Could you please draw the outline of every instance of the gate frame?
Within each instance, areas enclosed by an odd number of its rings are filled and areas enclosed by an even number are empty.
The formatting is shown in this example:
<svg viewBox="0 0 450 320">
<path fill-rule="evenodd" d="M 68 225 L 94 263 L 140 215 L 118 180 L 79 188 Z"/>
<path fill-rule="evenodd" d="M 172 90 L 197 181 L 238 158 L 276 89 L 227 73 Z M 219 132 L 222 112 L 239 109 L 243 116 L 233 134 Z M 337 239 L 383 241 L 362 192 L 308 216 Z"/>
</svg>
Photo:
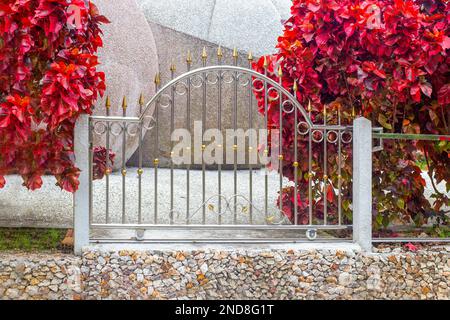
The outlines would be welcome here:
<svg viewBox="0 0 450 320">
<path fill-rule="evenodd" d="M 148 103 L 139 117 L 125 117 L 97 116 L 81 115 L 77 121 L 74 132 L 74 142 L 75 164 L 81 171 L 79 179 L 80 183 L 79 188 L 74 195 L 74 248 L 75 254 L 81 254 L 84 246 L 90 245 L 90 219 L 92 192 L 91 176 L 92 172 L 92 141 L 91 124 L 93 120 L 118 121 L 142 122 L 146 112 L 155 101 L 159 98 L 164 91 L 185 78 L 198 73 L 206 73 L 210 71 L 239 71 L 264 79 L 268 84 L 272 85 L 285 95 L 303 115 L 310 129 L 321 127 L 312 123 L 305 110 L 290 92 L 273 80 L 262 74 L 250 69 L 233 66 L 217 65 L 191 70 L 171 80 L 156 93 Z M 361 117 L 354 120 L 353 125 L 353 222 L 353 241 L 365 251 L 371 251 L 372 247 L 372 165 L 372 125 L 369 120 Z"/>
</svg>

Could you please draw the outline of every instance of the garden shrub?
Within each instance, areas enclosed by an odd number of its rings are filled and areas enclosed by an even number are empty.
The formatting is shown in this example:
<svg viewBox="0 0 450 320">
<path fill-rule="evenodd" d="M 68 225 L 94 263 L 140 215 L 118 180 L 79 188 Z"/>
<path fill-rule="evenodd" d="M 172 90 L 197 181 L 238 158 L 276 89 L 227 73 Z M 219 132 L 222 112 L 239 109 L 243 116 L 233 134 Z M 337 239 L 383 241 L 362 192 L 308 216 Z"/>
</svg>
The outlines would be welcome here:
<svg viewBox="0 0 450 320">
<path fill-rule="evenodd" d="M 4 186 L 6 174 L 17 173 L 22 176 L 26 187 L 32 190 L 42 187 L 42 174 L 50 173 L 56 177 L 57 183 L 62 189 L 73 192 L 77 189 L 78 183 L 79 169 L 74 166 L 73 143 L 73 131 L 76 120 L 82 114 L 90 114 L 95 101 L 105 90 L 105 75 L 97 70 L 98 62 L 96 51 L 102 44 L 100 25 L 109 22 L 90 1 L 80 0 L 3 0 L 0 4 L 0 188 Z"/>
<path fill-rule="evenodd" d="M 277 54 L 263 57 L 253 64 L 253 69 L 265 73 L 264 60 L 267 64 L 267 74 L 274 80 L 279 81 L 277 67 L 281 66 L 283 87 L 293 92 L 294 81 L 298 86 L 297 99 L 306 109 L 310 107 L 312 122 L 322 124 L 325 116 L 328 124 L 338 124 L 337 115 L 340 111 L 342 124 L 350 126 L 355 116 L 363 116 L 371 119 L 375 127 L 383 127 L 385 132 L 435 134 L 448 135 L 450 123 L 449 32 L 449 1 L 443 0 L 294 0 L 291 9 L 292 16 L 284 23 L 284 34 L 278 38 Z M 384 151 L 374 153 L 373 186 L 373 203 L 374 223 L 376 227 L 387 227 L 392 221 L 414 222 L 419 226 L 432 217 L 437 218 L 437 223 L 446 223 L 448 218 L 443 208 L 449 205 L 450 177 L 450 141 L 443 140 L 438 142 L 384 140 Z M 299 223 L 307 223 L 308 187 L 308 162 L 307 142 L 299 135 L 299 141 L 294 141 L 294 113 L 283 112 L 282 150 L 284 157 L 282 173 L 292 181 L 294 177 L 294 143 L 299 144 L 298 195 Z M 329 144 L 328 161 L 328 172 L 323 171 L 323 143 L 313 143 L 313 177 L 314 207 L 320 219 L 323 214 L 324 198 L 321 182 L 324 175 L 328 176 L 328 187 L 325 193 L 329 203 L 329 223 L 336 223 L 338 174 L 336 145 Z M 342 174 L 342 204 L 346 222 L 351 222 L 351 161 L 346 161 Z M 439 192 L 433 183 L 433 206 L 424 196 L 425 181 L 417 161 L 419 157 L 425 158 L 428 174 L 438 183 L 445 181 L 446 193 Z M 268 120 L 270 128 L 279 128 L 279 100 L 269 97 Z M 281 197 L 282 211 L 293 221 L 293 187 L 287 187 Z M 255 93 L 259 103 L 260 112 L 264 113 L 264 91 Z M 351 158 L 351 144 L 343 149 L 344 158 Z M 298 119 L 303 121 L 299 112 Z"/>
</svg>

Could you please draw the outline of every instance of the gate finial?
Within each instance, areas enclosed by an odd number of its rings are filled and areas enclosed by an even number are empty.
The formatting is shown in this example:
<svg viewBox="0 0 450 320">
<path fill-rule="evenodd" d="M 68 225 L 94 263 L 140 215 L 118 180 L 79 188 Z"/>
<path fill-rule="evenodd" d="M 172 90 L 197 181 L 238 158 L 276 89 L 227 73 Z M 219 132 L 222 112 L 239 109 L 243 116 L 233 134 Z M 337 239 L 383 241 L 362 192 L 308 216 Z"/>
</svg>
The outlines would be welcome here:
<svg viewBox="0 0 450 320">
<path fill-rule="evenodd" d="M 160 74 L 161 73 L 156 73 L 155 77 L 154 82 L 156 85 L 159 85 L 161 81 Z"/>
<path fill-rule="evenodd" d="M 298 90 L 297 82 L 295 80 L 293 86 L 293 91 L 295 92 L 299 91 Z"/>
<path fill-rule="evenodd" d="M 105 105 L 106 109 L 109 109 L 111 106 L 111 104 L 109 96 L 106 97 Z"/>
<path fill-rule="evenodd" d="M 144 97 L 142 93 L 141 92 L 139 99 L 139 105 L 142 107 L 144 104 Z"/>
<path fill-rule="evenodd" d="M 247 58 L 250 62 L 253 61 L 253 55 L 251 51 L 249 51 L 248 56 L 248 58 Z"/>
<path fill-rule="evenodd" d="M 171 72 L 175 72 L 176 71 L 176 67 L 174 62 L 172 59 L 172 62 L 170 66 L 170 70 Z"/>
<path fill-rule="evenodd" d="M 187 51 L 187 56 L 186 61 L 188 65 L 191 65 L 192 63 L 192 56 L 190 50 Z"/>
<path fill-rule="evenodd" d="M 223 56 L 223 54 L 221 46 L 219 45 L 217 52 L 218 59 L 221 60 Z"/>
<path fill-rule="evenodd" d="M 206 61 L 207 57 L 207 53 L 205 45 L 203 48 L 201 57 L 203 61 Z"/>
<path fill-rule="evenodd" d="M 122 105 L 122 107 L 124 110 L 127 109 L 127 100 L 125 95 L 123 98 Z"/>
<path fill-rule="evenodd" d="M 268 61 L 266 56 L 264 56 L 264 60 L 263 67 L 266 69 L 268 66 Z"/>
<path fill-rule="evenodd" d="M 278 71 L 278 75 L 281 79 L 282 75 L 283 75 L 281 66 L 279 66 Z"/>
</svg>

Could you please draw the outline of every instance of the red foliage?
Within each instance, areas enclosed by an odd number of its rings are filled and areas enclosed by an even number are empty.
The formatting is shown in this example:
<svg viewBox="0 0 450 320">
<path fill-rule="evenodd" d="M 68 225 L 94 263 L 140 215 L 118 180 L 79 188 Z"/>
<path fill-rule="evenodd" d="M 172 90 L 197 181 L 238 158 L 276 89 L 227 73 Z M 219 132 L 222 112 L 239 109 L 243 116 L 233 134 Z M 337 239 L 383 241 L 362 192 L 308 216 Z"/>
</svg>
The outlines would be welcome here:
<svg viewBox="0 0 450 320">
<path fill-rule="evenodd" d="M 440 134 L 449 134 L 450 118 L 449 36 L 450 4 L 445 0 L 294 0 L 291 10 L 292 16 L 286 21 L 283 35 L 278 38 L 278 54 L 266 57 L 268 64 L 267 73 L 272 79 L 279 81 L 276 70 L 279 63 L 283 72 L 282 85 L 292 92 L 294 81 L 298 84 L 297 98 L 304 106 L 311 105 L 313 123 L 321 123 L 324 117 L 323 112 L 326 106 L 328 123 L 337 123 L 336 114 L 340 110 L 343 124 L 351 124 L 353 118 L 352 114 L 361 115 L 373 120 L 375 126 L 381 126 L 391 132 Z M 435 190 L 433 211 L 423 194 L 425 182 L 417 165 L 417 149 L 427 160 L 430 174 L 434 176 L 438 183 L 445 180 L 448 192 L 450 188 L 449 154 L 450 143 L 444 140 L 434 144 L 419 142 L 385 142 L 385 151 L 375 154 L 374 165 L 374 212 L 379 212 L 376 221 L 376 225 L 385 225 L 397 217 L 407 221 L 412 218 L 418 225 L 431 215 L 439 214 L 445 219 L 442 208 L 450 203 L 448 195 Z M 293 119 L 294 113 L 283 113 L 283 154 L 285 158 L 282 174 L 293 180 Z M 313 172 L 318 177 L 329 176 L 329 184 L 337 187 L 336 159 L 331 156 L 327 159 L 330 167 L 326 174 L 318 165 L 323 162 L 322 149 L 313 147 Z M 308 180 L 304 173 L 308 171 L 308 161 L 305 157 L 306 144 L 299 140 L 299 194 L 303 200 Z M 343 167 L 344 213 L 350 213 L 350 193 L 351 167 Z M 278 99 L 269 99 L 268 121 L 271 128 L 280 128 L 279 117 L 280 108 Z M 263 57 L 252 66 L 257 71 L 264 73 Z M 337 201 L 329 188 L 327 196 L 331 206 L 335 206 Z M 262 109 L 265 92 L 254 92 Z M 315 207 L 323 206 L 323 199 L 316 198 Z M 345 156 L 351 156 L 351 147 L 344 150 Z M 336 154 L 331 144 L 330 155 Z M 319 186 L 318 180 L 314 177 L 314 185 Z M 290 213 L 284 210 L 290 218 Z"/>
<path fill-rule="evenodd" d="M 77 189 L 79 172 L 73 163 L 73 127 L 79 115 L 85 113 L 90 114 L 98 95 L 102 95 L 105 89 L 104 74 L 97 71 L 98 60 L 96 54 L 98 47 L 102 46 L 100 23 L 108 23 L 107 19 L 99 14 L 97 9 L 90 1 L 80 0 L 29 0 L 25 1 L 3 0 L 0 6 L 0 189 L 6 183 L 3 175 L 17 172 L 22 176 L 26 187 L 32 190 L 42 187 L 41 174 L 50 173 L 56 177 L 58 186 L 72 193 Z"/>
</svg>

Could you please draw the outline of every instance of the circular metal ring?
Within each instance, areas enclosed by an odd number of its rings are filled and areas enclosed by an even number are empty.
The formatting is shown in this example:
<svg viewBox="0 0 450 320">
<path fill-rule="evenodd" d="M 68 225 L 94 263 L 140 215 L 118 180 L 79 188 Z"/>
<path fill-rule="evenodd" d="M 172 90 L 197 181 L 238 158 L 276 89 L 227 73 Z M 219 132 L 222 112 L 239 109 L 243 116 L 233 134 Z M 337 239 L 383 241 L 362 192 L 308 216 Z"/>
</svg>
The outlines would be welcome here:
<svg viewBox="0 0 450 320">
<path fill-rule="evenodd" d="M 98 135 L 102 135 L 105 134 L 108 128 L 107 124 L 105 122 L 101 121 L 98 121 L 94 123 L 93 128 L 94 133 Z"/>
<path fill-rule="evenodd" d="M 124 130 L 123 125 L 117 122 L 115 122 L 110 125 L 110 133 L 114 136 L 119 136 L 123 131 Z"/>
<path fill-rule="evenodd" d="M 295 105 L 289 100 L 284 100 L 282 104 L 282 110 L 283 112 L 288 114 L 292 113 L 295 109 Z M 288 105 L 291 108 L 287 108 Z"/>
<path fill-rule="evenodd" d="M 267 91 L 268 96 L 270 101 L 278 100 L 280 97 L 280 93 L 278 89 L 274 87 L 270 87 Z M 272 91 L 273 92 L 275 92 L 275 96 L 271 96 Z"/>
<path fill-rule="evenodd" d="M 249 84 L 251 80 L 251 76 L 244 73 L 240 73 L 237 78 L 239 85 L 243 87 L 247 87 Z"/>
<path fill-rule="evenodd" d="M 203 77 L 199 76 L 201 75 L 196 74 L 191 77 L 190 80 L 191 85 L 195 88 L 200 88 L 203 84 Z"/>
<path fill-rule="evenodd" d="M 333 130 L 331 130 L 327 132 L 327 141 L 332 144 L 335 144 L 338 140 L 340 136 L 338 132 Z M 330 138 L 334 135 L 334 139 Z"/>
<path fill-rule="evenodd" d="M 219 79 L 219 76 L 217 72 L 208 72 L 206 75 L 206 80 L 208 84 L 213 85 L 217 84 Z"/>
<path fill-rule="evenodd" d="M 128 135 L 132 137 L 137 135 L 139 131 L 139 127 L 140 127 L 138 123 L 130 123 L 126 125 L 126 131 Z M 133 128 L 134 130 L 134 131 L 132 130 Z"/>
<path fill-rule="evenodd" d="M 151 130 L 155 127 L 156 123 L 156 119 L 152 116 L 145 116 L 142 124 L 144 129 L 147 130 Z M 146 125 L 146 121 L 148 120 L 148 125 Z"/>
<path fill-rule="evenodd" d="M 317 237 L 317 229 L 308 229 L 306 232 L 306 236 L 308 239 L 308 240 L 312 241 L 316 239 Z"/>
<path fill-rule="evenodd" d="M 186 94 L 187 90 L 187 84 L 181 81 L 175 84 L 175 90 L 176 94 L 182 96 Z"/>
<path fill-rule="evenodd" d="M 345 144 L 347 144 L 351 143 L 353 138 L 353 135 L 352 131 L 346 130 L 341 132 L 340 137 L 341 141 Z M 348 135 L 348 138 L 345 138 L 346 135 Z"/>
<path fill-rule="evenodd" d="M 144 240 L 145 232 L 147 230 L 143 229 L 136 229 L 136 240 L 138 241 L 142 241 Z"/>
<path fill-rule="evenodd" d="M 297 124 L 297 132 L 301 135 L 305 135 L 309 133 L 310 132 L 310 128 L 308 124 L 305 122 L 303 121 Z"/>
<path fill-rule="evenodd" d="M 256 92 L 263 92 L 264 90 L 264 81 L 258 78 L 254 79 L 253 78 L 252 84 L 253 90 Z"/>
<path fill-rule="evenodd" d="M 311 136 L 313 142 L 319 143 L 323 141 L 324 139 L 324 135 L 323 131 L 319 130 L 313 130 L 312 133 L 312 138 Z M 319 137 L 320 138 L 316 138 L 317 134 Z"/>
<path fill-rule="evenodd" d="M 158 101 L 158 105 L 162 108 L 168 108 L 171 104 L 172 100 L 170 95 L 166 94 L 162 94 L 159 98 Z"/>
<path fill-rule="evenodd" d="M 231 71 L 226 70 L 221 73 L 221 75 L 222 81 L 227 84 L 231 84 L 235 80 L 235 76 L 234 75 Z"/>
</svg>

